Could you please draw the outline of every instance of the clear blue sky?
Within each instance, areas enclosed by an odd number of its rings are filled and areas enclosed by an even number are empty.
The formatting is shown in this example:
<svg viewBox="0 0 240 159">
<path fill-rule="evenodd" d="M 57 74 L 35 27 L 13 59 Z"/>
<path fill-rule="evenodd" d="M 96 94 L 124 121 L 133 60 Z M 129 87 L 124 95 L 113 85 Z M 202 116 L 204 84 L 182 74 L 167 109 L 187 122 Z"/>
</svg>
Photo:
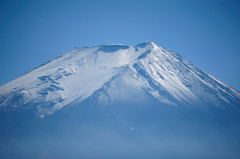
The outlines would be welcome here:
<svg viewBox="0 0 240 159">
<path fill-rule="evenodd" d="M 58 0 L 0 0 L 0 85 L 1 85 L 19 76 L 53 58 L 65 52 L 70 51 L 73 47 L 90 46 L 112 43 L 120 43 L 128 45 L 134 45 L 144 41 L 150 40 L 164 47 L 172 50 L 178 53 L 204 71 L 214 76 L 235 88 L 240 89 L 240 1 L 228 0 L 191 0 L 187 1 L 173 0 L 168 0 L 164 1 L 158 0 L 132 1 L 128 0 L 94 1 L 88 0 L 84 1 Z"/>
</svg>

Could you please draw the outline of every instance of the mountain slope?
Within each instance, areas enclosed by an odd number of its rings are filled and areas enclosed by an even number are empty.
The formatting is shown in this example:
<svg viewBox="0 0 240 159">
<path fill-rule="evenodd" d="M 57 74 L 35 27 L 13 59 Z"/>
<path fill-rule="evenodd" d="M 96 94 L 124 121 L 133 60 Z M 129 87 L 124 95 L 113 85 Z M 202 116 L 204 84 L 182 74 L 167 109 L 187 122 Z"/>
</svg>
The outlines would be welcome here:
<svg viewBox="0 0 240 159">
<path fill-rule="evenodd" d="M 17 109 L 33 109 L 42 117 L 49 115 L 73 103 L 79 103 L 90 99 L 96 101 L 101 104 L 107 104 L 122 101 L 140 102 L 145 100 L 149 97 L 156 99 L 161 103 L 178 106 L 183 105 L 193 107 L 203 107 L 212 106 L 216 107 L 231 106 L 240 106 L 240 92 L 232 88 L 208 74 L 202 71 L 175 53 L 158 46 L 152 42 L 148 41 L 135 46 L 117 45 L 105 45 L 94 47 L 76 48 L 20 77 L 0 87 L 0 106 L 3 111 L 7 111 Z"/>
</svg>

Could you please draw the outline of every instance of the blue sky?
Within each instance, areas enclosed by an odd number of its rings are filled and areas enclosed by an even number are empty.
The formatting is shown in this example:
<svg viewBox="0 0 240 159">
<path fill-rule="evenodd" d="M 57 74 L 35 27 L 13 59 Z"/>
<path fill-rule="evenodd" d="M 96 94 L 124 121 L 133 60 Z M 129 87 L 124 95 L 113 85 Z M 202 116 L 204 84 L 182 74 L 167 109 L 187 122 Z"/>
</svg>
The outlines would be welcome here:
<svg viewBox="0 0 240 159">
<path fill-rule="evenodd" d="M 151 40 L 159 45 L 172 50 L 178 53 L 204 71 L 214 76 L 235 88 L 240 89 L 240 5 L 240 1 L 228 0 L 185 0 L 181 1 L 177 0 L 168 0 L 164 1 L 158 0 L 140 0 L 136 1 L 124 0 L 119 1 L 115 0 L 108 1 L 74 0 L 55 0 L 0 0 L 0 85 L 6 83 L 55 57 L 76 47 L 87 46 L 93 46 L 112 43 L 120 43 L 128 45 L 134 45 L 144 41 Z"/>
</svg>

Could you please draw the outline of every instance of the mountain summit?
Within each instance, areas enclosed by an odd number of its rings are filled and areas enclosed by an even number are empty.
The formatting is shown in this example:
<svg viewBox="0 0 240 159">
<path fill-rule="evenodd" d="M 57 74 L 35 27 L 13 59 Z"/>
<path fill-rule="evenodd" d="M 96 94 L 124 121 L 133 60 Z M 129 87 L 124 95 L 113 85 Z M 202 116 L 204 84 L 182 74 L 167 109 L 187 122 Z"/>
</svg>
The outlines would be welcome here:
<svg viewBox="0 0 240 159">
<path fill-rule="evenodd" d="M 134 46 L 130 46 L 117 44 L 92 47 L 76 48 L 62 55 L 18 78 L 0 87 L 0 108 L 5 111 L 19 109 L 34 109 L 42 117 L 49 115 L 73 103 L 80 103 L 84 101 L 89 100 L 102 104 L 109 104 L 119 102 L 142 102 L 149 99 L 153 99 L 165 104 L 176 106 L 180 105 L 198 107 L 216 107 L 235 106 L 240 105 L 240 92 L 218 80 L 212 76 L 202 71 L 179 55 L 171 51 L 165 49 L 150 41 L 147 41 Z"/>
</svg>

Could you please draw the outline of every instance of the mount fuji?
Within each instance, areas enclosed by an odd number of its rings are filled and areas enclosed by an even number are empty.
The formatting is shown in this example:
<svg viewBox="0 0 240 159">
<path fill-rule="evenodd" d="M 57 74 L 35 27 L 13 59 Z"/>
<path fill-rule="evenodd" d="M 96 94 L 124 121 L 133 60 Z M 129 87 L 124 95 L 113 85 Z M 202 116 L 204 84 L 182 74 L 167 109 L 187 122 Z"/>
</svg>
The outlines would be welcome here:
<svg viewBox="0 0 240 159">
<path fill-rule="evenodd" d="M 69 52 L 62 55 L 51 61 L 0 87 L 0 108 L 6 111 L 10 109 L 34 109 L 37 114 L 42 117 L 49 115 L 74 103 L 80 103 L 86 100 L 93 100 L 100 104 L 109 104 L 119 102 L 143 102 L 148 98 L 154 98 L 160 102 L 174 106 L 182 105 L 190 107 L 214 107 L 221 108 L 225 105 L 232 107 L 240 105 L 240 92 L 223 83 L 212 76 L 202 71 L 179 55 L 173 52 L 160 47 L 151 41 L 148 41 L 135 46 L 117 45 L 105 45 L 93 47 L 76 48 Z"/>
<path fill-rule="evenodd" d="M 0 158 L 94 158 L 122 158 L 157 159 L 161 158 L 170 159 L 180 158 L 199 159 L 221 158 L 236 159 L 240 157 L 240 136 L 240 91 L 231 87 L 203 71 L 184 59 L 178 54 L 159 46 L 153 42 L 147 41 L 134 46 L 130 46 L 119 44 L 104 45 L 92 47 L 76 48 L 38 67 L 16 79 L 0 87 Z"/>
</svg>

